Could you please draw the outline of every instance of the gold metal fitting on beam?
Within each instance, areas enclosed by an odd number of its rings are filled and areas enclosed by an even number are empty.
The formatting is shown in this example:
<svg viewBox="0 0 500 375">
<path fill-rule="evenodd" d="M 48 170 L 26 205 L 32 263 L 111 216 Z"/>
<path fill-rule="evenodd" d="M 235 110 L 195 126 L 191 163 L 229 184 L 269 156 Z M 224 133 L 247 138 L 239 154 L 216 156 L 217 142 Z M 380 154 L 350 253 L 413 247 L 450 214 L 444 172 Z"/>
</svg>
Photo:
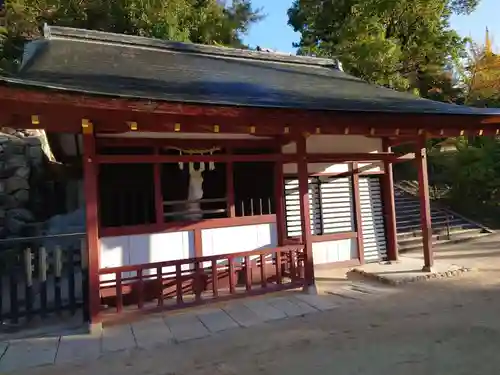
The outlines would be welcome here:
<svg viewBox="0 0 500 375">
<path fill-rule="evenodd" d="M 254 126 L 250 126 L 250 133 L 253 134 L 256 132 L 256 127 Z"/>
<path fill-rule="evenodd" d="M 482 136 L 483 134 L 483 129 L 480 129 L 479 132 L 479 136 Z"/>
<path fill-rule="evenodd" d="M 214 133 L 219 133 L 220 131 L 220 126 L 218 125 L 214 125 L 213 130 Z"/>
<path fill-rule="evenodd" d="M 460 136 L 462 136 L 466 133 L 465 132 L 464 130 L 460 130 Z"/>
<path fill-rule="evenodd" d="M 83 134 L 92 134 L 93 132 L 93 125 L 91 121 L 87 119 L 82 119 L 82 130 Z"/>
<path fill-rule="evenodd" d="M 496 130 L 495 134 L 498 135 L 500 134 L 500 129 L 496 129 Z"/>
<path fill-rule="evenodd" d="M 32 115 L 31 118 L 31 123 L 34 125 L 38 125 L 40 124 L 40 120 L 38 115 Z"/>
<path fill-rule="evenodd" d="M 174 126 L 174 130 L 175 132 L 179 132 L 181 129 L 181 124 L 179 123 L 175 123 Z"/>
<path fill-rule="evenodd" d="M 349 134 L 350 129 L 348 128 L 350 127 L 345 127 L 344 132 L 345 135 Z"/>
<path fill-rule="evenodd" d="M 129 127 L 131 131 L 136 131 L 138 129 L 138 125 L 137 122 L 128 122 Z"/>
</svg>

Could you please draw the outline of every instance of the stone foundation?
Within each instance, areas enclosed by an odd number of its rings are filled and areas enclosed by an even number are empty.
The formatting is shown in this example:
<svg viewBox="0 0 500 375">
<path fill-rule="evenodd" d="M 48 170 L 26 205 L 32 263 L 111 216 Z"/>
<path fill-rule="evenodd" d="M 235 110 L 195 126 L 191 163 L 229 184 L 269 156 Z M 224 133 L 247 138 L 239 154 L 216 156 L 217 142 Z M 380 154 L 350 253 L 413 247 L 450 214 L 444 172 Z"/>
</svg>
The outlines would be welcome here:
<svg viewBox="0 0 500 375">
<path fill-rule="evenodd" d="M 455 277 L 473 270 L 467 267 L 447 263 L 444 261 L 436 261 L 433 269 L 429 272 L 422 271 L 422 267 L 423 261 L 419 259 L 401 257 L 400 261 L 396 262 L 366 264 L 352 269 L 352 272 L 356 273 L 368 278 L 387 284 L 394 285 L 398 285 L 435 279 Z"/>
</svg>

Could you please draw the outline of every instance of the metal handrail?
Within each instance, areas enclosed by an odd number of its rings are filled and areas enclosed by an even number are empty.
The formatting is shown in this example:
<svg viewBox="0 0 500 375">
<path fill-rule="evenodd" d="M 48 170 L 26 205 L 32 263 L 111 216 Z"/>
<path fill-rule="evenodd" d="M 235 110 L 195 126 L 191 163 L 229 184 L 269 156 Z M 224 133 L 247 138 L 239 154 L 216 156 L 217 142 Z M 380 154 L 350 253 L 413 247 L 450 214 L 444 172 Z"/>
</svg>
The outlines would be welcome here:
<svg viewBox="0 0 500 375">
<path fill-rule="evenodd" d="M 435 199 L 435 197 L 430 197 L 429 195 L 430 201 L 434 202 L 433 203 L 433 207 L 431 207 L 431 211 L 435 210 L 445 215 L 446 231 L 446 236 L 448 240 L 451 240 L 451 235 L 450 214 L 451 216 L 450 210 L 443 206 L 440 202 Z M 396 187 L 408 194 L 415 196 L 415 192 L 414 192 L 407 188 L 397 183 Z M 431 221 L 432 219 L 432 212 L 431 214 Z M 455 214 L 454 212 L 452 216 Z"/>
</svg>

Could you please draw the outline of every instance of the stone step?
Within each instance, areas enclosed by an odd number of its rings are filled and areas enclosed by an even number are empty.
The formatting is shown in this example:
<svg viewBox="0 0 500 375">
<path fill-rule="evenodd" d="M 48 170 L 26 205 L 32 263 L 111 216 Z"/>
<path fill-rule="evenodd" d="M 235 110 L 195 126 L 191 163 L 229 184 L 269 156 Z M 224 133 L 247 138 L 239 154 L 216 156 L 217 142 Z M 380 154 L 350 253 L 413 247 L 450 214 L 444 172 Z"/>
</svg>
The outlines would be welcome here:
<svg viewBox="0 0 500 375">
<path fill-rule="evenodd" d="M 398 200 L 396 197 L 395 201 L 395 205 L 402 205 L 400 206 L 409 205 L 419 205 L 420 203 L 420 201 L 416 199 L 403 199 L 399 198 Z"/>
<path fill-rule="evenodd" d="M 417 215 L 412 214 L 400 215 L 396 215 L 396 222 L 399 223 L 404 224 L 402 223 L 409 222 L 420 221 L 420 213 Z M 441 213 L 431 214 L 431 219 L 435 221 L 446 221 L 447 218 L 450 221 L 457 220 L 458 218 L 452 215 L 450 215 L 446 216 L 446 215 L 440 212 Z"/>
<path fill-rule="evenodd" d="M 451 238 L 449 239 L 442 235 L 441 236 L 437 235 L 432 235 L 432 242 L 434 246 L 438 246 L 440 247 L 470 241 L 481 237 L 486 236 L 491 234 L 478 229 L 473 229 L 471 230 L 466 230 L 460 233 L 452 233 Z M 415 237 L 410 240 L 400 241 L 398 239 L 398 252 L 403 253 L 422 248 L 422 237 Z"/>
<path fill-rule="evenodd" d="M 413 236 L 398 236 L 398 244 L 411 244 L 417 242 L 421 242 L 422 238 L 421 233 L 419 233 Z M 478 232 L 481 232 L 481 230 L 477 228 L 471 228 L 467 229 L 457 229 L 449 233 L 452 238 L 455 237 Z M 436 233 L 431 237 L 435 240 L 447 240 L 448 236 L 447 233 Z"/>
<path fill-rule="evenodd" d="M 422 239 L 420 207 L 419 197 L 408 193 L 396 187 L 395 190 L 395 205 L 396 217 L 397 237 L 398 245 L 402 251 L 408 251 L 414 249 L 422 248 Z M 433 243 L 440 246 L 449 243 L 459 242 L 487 234 L 487 231 L 480 227 L 476 224 L 446 211 L 436 206 L 431 201 L 431 208 L 432 238 Z"/>
<path fill-rule="evenodd" d="M 406 212 L 419 213 L 420 211 L 420 205 L 418 204 L 406 204 L 402 205 L 400 204 L 396 204 L 395 207 L 396 213 L 401 212 Z M 434 208 L 431 204 L 431 212 L 435 213 L 442 212 L 444 211 L 442 209 Z"/>
<path fill-rule="evenodd" d="M 395 199 L 395 205 L 398 206 L 407 206 L 418 205 L 420 204 L 419 200 L 412 199 L 412 200 Z"/>
<path fill-rule="evenodd" d="M 398 230 L 397 237 L 399 239 L 417 237 L 421 236 L 421 231 L 420 226 L 416 226 L 410 230 L 404 231 Z M 456 225 L 450 228 L 450 233 L 454 233 L 466 230 L 483 230 L 471 223 L 465 223 L 465 222 L 461 225 Z M 433 234 L 440 235 L 446 235 L 448 231 L 447 226 L 432 226 Z"/>
<path fill-rule="evenodd" d="M 450 223 L 459 221 L 462 222 L 469 222 L 459 217 L 453 216 L 451 215 L 447 217 L 444 215 L 431 215 L 432 224 L 437 223 L 435 224 L 441 223 L 445 224 L 448 222 Z M 402 227 L 407 226 L 411 226 L 412 223 L 416 223 L 420 224 L 421 219 L 421 215 L 411 215 L 413 216 L 402 217 L 396 218 L 396 224 L 402 226 Z"/>
<path fill-rule="evenodd" d="M 462 219 L 454 217 L 450 217 L 446 218 L 445 216 L 436 216 L 431 218 L 432 224 L 438 226 L 442 225 L 444 226 L 448 225 L 452 226 L 455 225 L 459 225 L 466 222 Z M 396 224 L 398 228 L 403 228 L 407 227 L 420 226 L 421 218 L 419 217 L 414 217 L 404 220 L 396 220 Z"/>
<path fill-rule="evenodd" d="M 453 228 L 477 227 L 473 224 L 460 219 L 456 219 L 448 222 L 446 220 L 440 221 L 432 221 L 432 225 L 433 229 L 447 229 L 448 227 Z M 403 225 L 397 224 L 397 229 L 398 233 L 405 233 L 417 231 L 420 229 L 420 220 L 413 223 L 408 223 Z"/>
</svg>

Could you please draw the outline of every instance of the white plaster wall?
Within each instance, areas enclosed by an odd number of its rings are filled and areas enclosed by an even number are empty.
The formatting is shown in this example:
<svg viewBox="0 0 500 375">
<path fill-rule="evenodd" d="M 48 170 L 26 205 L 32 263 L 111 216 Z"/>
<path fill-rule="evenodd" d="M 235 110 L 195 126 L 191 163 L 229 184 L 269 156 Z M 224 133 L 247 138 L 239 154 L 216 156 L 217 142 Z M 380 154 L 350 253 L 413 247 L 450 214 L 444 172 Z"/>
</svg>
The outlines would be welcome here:
<svg viewBox="0 0 500 375">
<path fill-rule="evenodd" d="M 382 139 L 355 135 L 312 135 L 306 139 L 307 153 L 374 153 L 382 151 Z M 349 169 L 347 164 L 312 163 L 307 166 L 310 173 L 340 173 L 345 172 Z M 367 163 L 358 165 L 361 167 L 364 166 L 373 165 L 373 167 L 363 171 L 377 172 L 383 169 L 383 163 Z M 296 143 L 291 143 L 282 147 L 283 154 L 292 154 L 296 152 Z M 284 164 L 284 174 L 297 174 L 297 169 L 296 164 Z"/>
<path fill-rule="evenodd" d="M 275 224 L 259 224 L 255 225 L 250 225 L 222 228 L 206 229 L 202 231 L 202 242 L 203 256 L 207 256 L 251 251 L 266 248 L 272 248 L 277 247 L 277 230 Z M 204 265 L 209 267 L 209 264 Z M 258 258 L 256 256 L 251 258 Z"/>
<path fill-rule="evenodd" d="M 350 260 L 357 259 L 358 255 L 357 248 L 357 243 L 355 238 L 351 239 L 348 239 L 332 241 L 318 242 L 312 244 L 314 265 L 317 265 Z"/>
<path fill-rule="evenodd" d="M 100 238 L 100 268 L 106 268 L 157 262 L 191 258 L 194 257 L 194 236 L 192 231 L 182 231 L 184 232 L 161 233 L 136 235 Z M 114 275 L 104 275 L 100 277 L 102 281 L 113 280 L 115 279 Z M 156 274 L 156 269 L 152 269 L 144 271 L 144 275 L 152 275 Z M 162 272 L 174 272 L 176 267 L 164 267 Z M 183 270 L 189 269 L 189 265 L 184 265 Z M 124 273 L 123 277 L 131 276 L 130 273 Z"/>
</svg>

